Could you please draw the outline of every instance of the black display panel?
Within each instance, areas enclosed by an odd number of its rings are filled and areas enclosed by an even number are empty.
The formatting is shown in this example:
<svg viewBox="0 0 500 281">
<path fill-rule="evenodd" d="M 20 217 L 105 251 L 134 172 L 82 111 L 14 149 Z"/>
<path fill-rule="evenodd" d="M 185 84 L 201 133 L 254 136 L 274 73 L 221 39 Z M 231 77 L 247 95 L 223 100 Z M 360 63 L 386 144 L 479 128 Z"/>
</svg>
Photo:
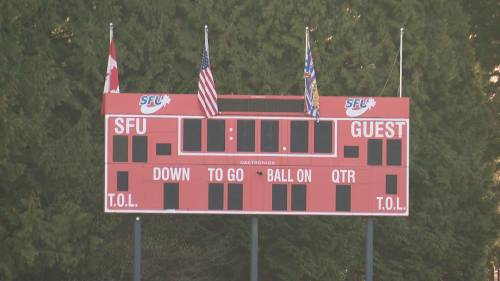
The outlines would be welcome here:
<svg viewBox="0 0 500 281">
<path fill-rule="evenodd" d="M 117 190 L 120 191 L 128 191 L 128 172 L 126 171 L 118 171 L 117 174 Z"/>
<path fill-rule="evenodd" d="M 359 147 L 357 146 L 344 146 L 344 158 L 358 158 L 359 156 Z"/>
<path fill-rule="evenodd" d="M 163 156 L 167 155 L 171 155 L 171 144 L 169 143 L 160 143 L 156 144 L 156 155 Z"/>
<path fill-rule="evenodd" d="M 295 211 L 304 211 L 306 210 L 307 196 L 306 189 L 306 185 L 302 184 L 292 184 L 292 210 Z"/>
<path fill-rule="evenodd" d="M 291 152 L 308 152 L 308 122 L 306 121 L 291 121 L 291 132 L 290 136 Z"/>
<path fill-rule="evenodd" d="M 279 147 L 279 120 L 261 120 L 261 152 L 278 152 L 279 150 L 278 145 Z"/>
<path fill-rule="evenodd" d="M 219 111 L 222 112 L 304 112 L 304 100 L 284 100 L 262 99 L 227 99 L 219 98 L 217 101 Z"/>
<path fill-rule="evenodd" d="M 223 209 L 223 205 L 224 187 L 222 183 L 210 183 L 208 187 L 208 209 L 211 210 L 221 210 Z"/>
<path fill-rule="evenodd" d="M 242 210 L 243 208 L 243 185 L 241 184 L 237 184 L 232 183 L 228 184 L 228 210 Z"/>
<path fill-rule="evenodd" d="M 287 185 L 285 184 L 273 184 L 272 187 L 272 210 L 275 211 L 286 211 L 287 209 Z"/>
<path fill-rule="evenodd" d="M 397 194 L 397 175 L 386 175 L 386 194 Z"/>
<path fill-rule="evenodd" d="M 351 186 L 349 185 L 337 185 L 336 188 L 336 211 L 351 211 Z"/>
<path fill-rule="evenodd" d="M 380 139 L 369 139 L 368 142 L 368 157 L 367 164 L 370 165 L 382 165 L 382 140 Z"/>
<path fill-rule="evenodd" d="M 255 152 L 255 120 L 237 120 L 237 152 Z"/>
<path fill-rule="evenodd" d="M 179 207 L 179 184 L 177 183 L 164 183 L 164 209 L 178 209 Z"/>
<path fill-rule="evenodd" d="M 183 119 L 183 151 L 201 151 L 201 119 Z"/>
<path fill-rule="evenodd" d="M 332 121 L 321 121 L 319 122 L 314 122 L 314 153 L 332 153 Z"/>
<path fill-rule="evenodd" d="M 132 161 L 135 162 L 147 162 L 148 158 L 148 137 L 146 136 L 133 136 L 132 139 Z"/>
<path fill-rule="evenodd" d="M 207 122 L 207 151 L 212 152 L 221 152 L 225 151 L 225 120 L 209 119 Z"/>
<path fill-rule="evenodd" d="M 394 165 L 396 166 L 401 165 L 401 147 L 402 149 L 401 140 L 399 139 L 391 139 L 387 140 L 387 165 Z"/>
<path fill-rule="evenodd" d="M 113 136 L 113 162 L 127 162 L 128 160 L 128 136 Z"/>
</svg>

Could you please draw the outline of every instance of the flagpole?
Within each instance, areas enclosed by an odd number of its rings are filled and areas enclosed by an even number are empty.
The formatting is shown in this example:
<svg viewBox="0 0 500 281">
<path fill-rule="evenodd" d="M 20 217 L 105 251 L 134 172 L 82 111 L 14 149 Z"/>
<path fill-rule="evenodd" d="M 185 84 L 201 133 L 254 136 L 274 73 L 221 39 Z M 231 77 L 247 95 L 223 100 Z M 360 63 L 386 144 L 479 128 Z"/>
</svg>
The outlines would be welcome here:
<svg viewBox="0 0 500 281">
<path fill-rule="evenodd" d="M 307 64 L 307 51 L 309 35 L 309 30 L 307 26 L 305 28 L 306 37 L 305 48 L 305 61 Z M 306 111 L 307 113 L 307 105 L 306 98 L 307 100 L 306 94 L 306 90 L 304 93 L 304 99 Z M 307 88 L 307 84 L 306 79 L 304 79 L 304 83 L 305 89 Z"/>
<path fill-rule="evenodd" d="M 402 63 L 403 59 L 402 54 L 403 56 L 403 38 L 404 28 L 401 28 L 400 31 L 400 67 L 400 75 L 399 80 L 400 78 L 399 89 L 399 96 L 401 99 L 402 95 Z"/>
<path fill-rule="evenodd" d="M 205 46 L 207 53 L 207 58 L 210 66 L 209 52 L 208 41 L 208 27 L 206 24 L 204 28 L 205 34 Z"/>
<path fill-rule="evenodd" d="M 111 44 L 113 36 L 113 23 L 111 22 L 109 23 L 110 29 L 110 44 Z"/>
<path fill-rule="evenodd" d="M 108 75 L 110 75 L 111 74 L 107 72 L 110 71 L 110 67 L 109 62 L 110 64 L 109 57 L 110 54 L 108 52 L 108 64 L 107 68 L 106 75 L 103 92 L 105 95 L 108 91 L 109 93 L 109 84 Z M 113 37 L 113 24 L 111 21 L 109 24 L 109 45 L 107 49 L 109 52 Z M 101 109 L 102 114 L 104 112 L 103 110 L 105 109 Z"/>
<path fill-rule="evenodd" d="M 305 32 L 306 30 L 306 38 L 305 53 L 305 58 L 307 58 L 307 49 L 309 38 L 309 29 L 306 25 Z"/>
</svg>

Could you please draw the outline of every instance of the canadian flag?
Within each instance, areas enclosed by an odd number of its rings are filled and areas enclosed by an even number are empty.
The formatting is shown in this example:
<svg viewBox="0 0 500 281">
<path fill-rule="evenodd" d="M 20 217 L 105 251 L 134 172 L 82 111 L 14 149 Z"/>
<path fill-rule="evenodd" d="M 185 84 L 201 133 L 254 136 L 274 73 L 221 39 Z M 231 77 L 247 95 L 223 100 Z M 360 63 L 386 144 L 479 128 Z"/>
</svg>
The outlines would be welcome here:
<svg viewBox="0 0 500 281">
<path fill-rule="evenodd" d="M 118 71 L 116 58 L 116 54 L 114 40 L 112 39 L 110 43 L 109 52 L 108 63 L 104 89 L 103 93 L 120 93 L 119 86 Z"/>
<path fill-rule="evenodd" d="M 113 38 L 113 26 L 114 25 L 110 24 L 110 40 L 109 51 L 108 62 L 103 93 L 103 94 L 112 93 L 120 93 L 119 86 L 118 72 L 116 56 L 115 44 Z M 104 101 L 101 107 L 101 115 L 104 115 Z"/>
</svg>

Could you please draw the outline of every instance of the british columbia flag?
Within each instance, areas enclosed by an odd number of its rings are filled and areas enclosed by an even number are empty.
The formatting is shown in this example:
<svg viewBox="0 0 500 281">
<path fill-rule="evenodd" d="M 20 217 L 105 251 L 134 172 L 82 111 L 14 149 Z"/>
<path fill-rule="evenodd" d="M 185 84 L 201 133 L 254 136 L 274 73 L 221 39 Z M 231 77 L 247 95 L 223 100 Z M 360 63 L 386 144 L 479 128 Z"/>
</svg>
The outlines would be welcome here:
<svg viewBox="0 0 500 281">
<path fill-rule="evenodd" d="M 306 43 L 305 62 L 304 73 L 305 91 L 304 95 L 305 97 L 306 111 L 309 115 L 318 119 L 320 106 L 319 105 L 319 93 L 317 85 L 316 76 L 313 60 L 312 53 L 309 40 L 309 32 L 306 28 Z"/>
</svg>

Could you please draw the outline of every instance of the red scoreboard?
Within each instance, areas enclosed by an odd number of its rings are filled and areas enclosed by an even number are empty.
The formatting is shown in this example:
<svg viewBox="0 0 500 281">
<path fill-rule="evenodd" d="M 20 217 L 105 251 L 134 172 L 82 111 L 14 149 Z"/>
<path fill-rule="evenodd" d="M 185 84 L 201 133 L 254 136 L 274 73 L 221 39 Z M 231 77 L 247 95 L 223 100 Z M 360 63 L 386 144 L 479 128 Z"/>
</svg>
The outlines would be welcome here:
<svg viewBox="0 0 500 281">
<path fill-rule="evenodd" d="M 390 97 L 320 97 L 321 115 L 318 120 L 305 115 L 303 96 L 278 96 L 218 95 L 219 116 L 206 118 L 195 94 L 105 94 L 105 211 L 119 213 L 189 213 L 234 214 L 325 215 L 404 216 L 409 215 L 409 180 L 408 176 L 409 158 L 409 99 Z"/>
</svg>

